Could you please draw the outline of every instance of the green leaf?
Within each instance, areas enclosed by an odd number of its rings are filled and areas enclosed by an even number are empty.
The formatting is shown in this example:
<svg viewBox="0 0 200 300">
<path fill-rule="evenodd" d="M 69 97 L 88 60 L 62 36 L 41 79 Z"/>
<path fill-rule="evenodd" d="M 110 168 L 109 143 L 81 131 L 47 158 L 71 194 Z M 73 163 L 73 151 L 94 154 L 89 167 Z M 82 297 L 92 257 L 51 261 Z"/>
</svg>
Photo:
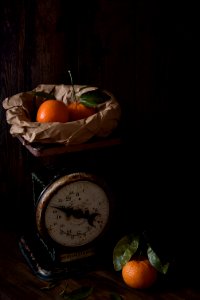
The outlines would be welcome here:
<svg viewBox="0 0 200 300">
<path fill-rule="evenodd" d="M 50 93 L 42 92 L 43 91 L 39 92 L 31 92 L 35 95 L 33 96 L 36 96 L 48 99 L 55 99 L 55 98 L 54 94 Z"/>
<path fill-rule="evenodd" d="M 166 274 L 168 270 L 169 266 L 169 262 L 168 262 L 164 264 L 163 265 L 160 259 L 157 255 L 153 250 L 150 245 L 148 245 L 147 254 L 149 261 L 154 268 L 161 273 Z"/>
<path fill-rule="evenodd" d="M 100 89 L 96 89 L 94 90 L 88 91 L 82 94 L 80 97 L 79 101 L 86 106 L 90 107 L 94 107 L 110 99 L 111 97 L 106 93 Z"/>
<path fill-rule="evenodd" d="M 93 287 L 92 287 L 84 286 L 86 287 L 82 287 L 72 291 L 73 292 L 68 293 L 65 291 L 64 291 L 59 295 L 63 298 L 67 300 L 78 300 L 85 299 L 91 295 L 93 291 Z"/>
<path fill-rule="evenodd" d="M 139 244 L 139 236 L 137 235 L 131 234 L 126 236 L 125 236 L 121 239 L 119 241 L 116 245 L 113 251 L 113 259 L 114 269 L 117 271 L 121 270 L 124 265 L 128 262 L 135 253 L 137 251 Z"/>
</svg>

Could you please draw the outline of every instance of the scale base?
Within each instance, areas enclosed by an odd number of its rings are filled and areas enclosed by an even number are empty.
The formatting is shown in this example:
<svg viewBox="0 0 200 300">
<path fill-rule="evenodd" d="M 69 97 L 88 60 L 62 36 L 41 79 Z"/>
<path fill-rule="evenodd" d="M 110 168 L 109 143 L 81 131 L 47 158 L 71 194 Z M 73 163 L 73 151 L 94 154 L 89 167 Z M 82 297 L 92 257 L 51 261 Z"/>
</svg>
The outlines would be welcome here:
<svg viewBox="0 0 200 300">
<path fill-rule="evenodd" d="M 69 278 L 69 277 L 80 276 L 84 275 L 87 272 L 96 269 L 98 260 L 95 255 L 91 255 L 87 257 L 75 259 L 65 262 L 61 262 L 55 259 L 54 252 L 54 248 L 50 249 L 41 241 L 39 237 L 35 236 L 28 237 L 22 236 L 19 241 L 19 247 L 26 261 L 34 274 L 39 278 L 46 281 L 50 281 Z"/>
</svg>

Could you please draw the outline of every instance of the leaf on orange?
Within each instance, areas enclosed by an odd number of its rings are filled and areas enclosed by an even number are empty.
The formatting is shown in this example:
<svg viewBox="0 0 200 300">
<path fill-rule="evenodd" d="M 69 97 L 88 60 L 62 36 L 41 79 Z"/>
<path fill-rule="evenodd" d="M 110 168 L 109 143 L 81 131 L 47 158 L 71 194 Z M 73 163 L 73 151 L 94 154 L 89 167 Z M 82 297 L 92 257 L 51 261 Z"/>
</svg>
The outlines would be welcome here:
<svg viewBox="0 0 200 300">
<path fill-rule="evenodd" d="M 89 91 L 86 92 L 81 95 L 79 100 L 80 102 L 81 103 L 88 107 L 94 107 L 110 99 L 112 97 L 105 92 L 98 88 L 97 89 Z"/>
<path fill-rule="evenodd" d="M 114 268 L 116 271 L 120 271 L 122 268 L 131 258 L 136 252 L 138 248 L 139 244 L 139 236 L 137 235 L 132 234 L 124 236 L 122 239 L 120 239 L 114 248 L 113 253 L 113 260 Z"/>
<path fill-rule="evenodd" d="M 166 274 L 168 270 L 170 264 L 168 263 L 170 262 L 165 262 L 167 263 L 163 264 L 158 256 L 155 252 L 151 247 L 152 246 L 148 245 L 147 254 L 149 261 L 154 268 L 161 273 Z"/>
</svg>

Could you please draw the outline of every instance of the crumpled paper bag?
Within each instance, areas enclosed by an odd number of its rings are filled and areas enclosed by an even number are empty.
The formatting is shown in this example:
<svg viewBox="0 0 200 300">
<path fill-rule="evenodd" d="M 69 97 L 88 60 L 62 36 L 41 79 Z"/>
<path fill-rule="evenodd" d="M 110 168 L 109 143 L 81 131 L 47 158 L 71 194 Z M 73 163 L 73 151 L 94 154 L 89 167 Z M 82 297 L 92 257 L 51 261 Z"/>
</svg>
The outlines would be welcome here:
<svg viewBox="0 0 200 300">
<path fill-rule="evenodd" d="M 8 124 L 10 124 L 10 132 L 13 137 L 20 136 L 28 143 L 58 143 L 68 145 L 72 145 L 84 143 L 94 136 L 103 137 L 107 137 L 118 125 L 121 115 L 121 111 L 120 106 L 114 95 L 107 91 L 103 91 L 111 97 L 110 99 L 102 103 L 97 106 L 97 113 L 87 118 L 76 121 L 64 123 L 55 122 L 51 123 L 40 123 L 35 121 L 36 112 L 39 106 L 44 100 L 44 98 L 38 96 L 34 96 L 33 92 L 38 92 L 53 93 L 56 99 L 62 101 L 66 104 L 70 101 L 73 91 L 71 85 L 55 85 L 41 84 L 31 91 L 26 92 L 22 92 L 7 98 L 3 102 L 3 106 L 6 111 L 6 119 Z M 79 85 L 75 85 L 74 88 L 77 95 L 78 96 L 88 91 L 96 89 L 96 87 L 85 86 Z"/>
</svg>

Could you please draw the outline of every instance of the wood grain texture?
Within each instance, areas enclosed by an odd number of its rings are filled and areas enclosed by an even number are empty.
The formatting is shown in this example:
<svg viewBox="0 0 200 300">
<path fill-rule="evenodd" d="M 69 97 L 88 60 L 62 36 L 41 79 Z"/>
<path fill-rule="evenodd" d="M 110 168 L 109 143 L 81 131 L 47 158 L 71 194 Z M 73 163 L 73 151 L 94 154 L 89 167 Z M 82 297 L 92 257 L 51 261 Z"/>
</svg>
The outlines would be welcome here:
<svg viewBox="0 0 200 300">
<path fill-rule="evenodd" d="M 155 299 L 172 300 L 184 300 L 186 299 L 195 300 L 199 299 L 200 295 L 199 289 L 193 289 L 190 285 L 185 283 L 183 284 L 178 283 L 178 279 L 175 280 L 176 285 L 171 282 L 166 284 L 165 282 L 160 283 L 148 290 L 135 290 L 127 287 L 124 283 L 119 272 L 115 272 L 112 268 L 106 270 L 103 266 L 96 270 L 85 274 L 82 276 L 59 280 L 53 288 L 45 290 L 44 287 L 49 286 L 48 282 L 39 279 L 31 272 L 18 247 L 18 235 L 10 231 L 0 231 L 0 239 L 4 242 L 0 249 L 0 299 L 16 300 L 31 299 L 54 299 L 59 300 L 63 299 L 59 295 L 66 286 L 68 292 L 83 286 L 91 286 L 94 288 L 92 294 L 86 299 L 91 300 L 103 299 L 107 300 L 111 299 L 111 294 L 114 293 L 120 294 L 123 300 L 131 300 L 135 299 L 140 300 L 151 300 Z"/>
</svg>

